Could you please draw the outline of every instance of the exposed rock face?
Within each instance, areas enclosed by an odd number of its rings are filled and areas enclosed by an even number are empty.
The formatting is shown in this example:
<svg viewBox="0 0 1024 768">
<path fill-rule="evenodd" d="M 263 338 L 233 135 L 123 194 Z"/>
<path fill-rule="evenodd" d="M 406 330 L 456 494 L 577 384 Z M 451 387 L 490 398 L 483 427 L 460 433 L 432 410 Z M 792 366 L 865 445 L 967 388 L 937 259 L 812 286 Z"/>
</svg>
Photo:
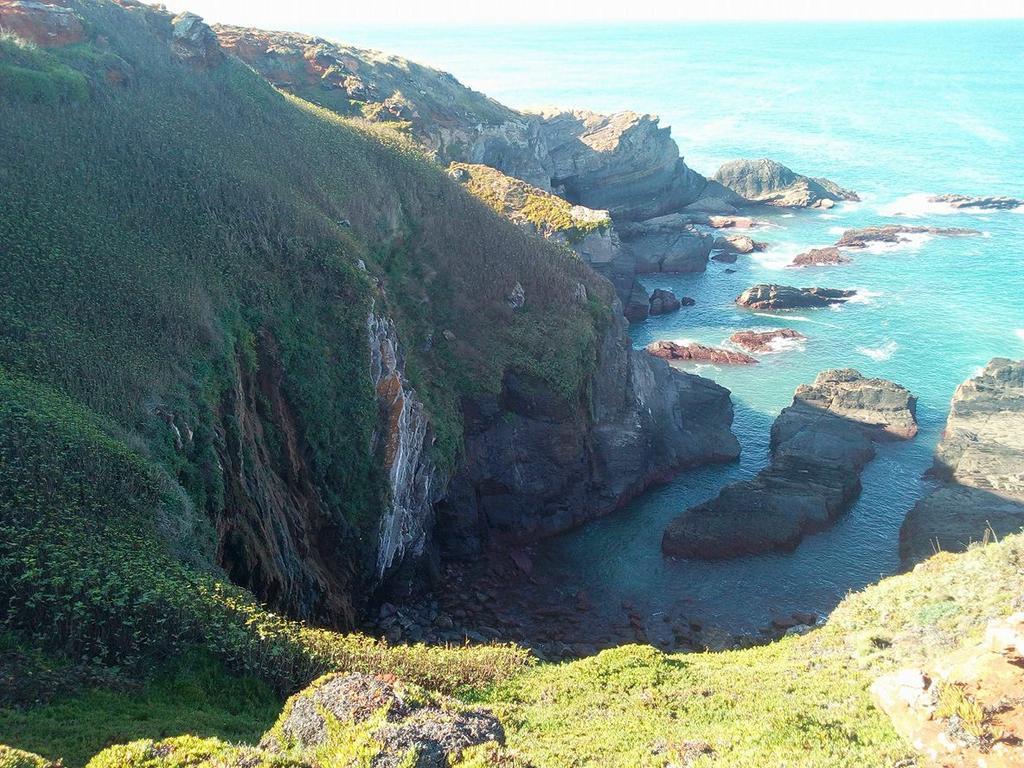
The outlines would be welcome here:
<svg viewBox="0 0 1024 768">
<path fill-rule="evenodd" d="M 871 693 L 877 706 L 890 717 L 897 732 L 931 764 L 959 768 L 1009 768 L 1024 764 L 1024 704 L 1019 694 L 1024 688 L 1024 614 L 1019 613 L 990 623 L 983 639 L 939 658 L 926 669 L 907 668 L 881 676 L 871 686 Z M 964 723 L 964 716 L 974 710 L 974 722 Z"/>
<path fill-rule="evenodd" d="M 1024 200 L 1003 196 L 983 196 L 975 197 L 958 194 L 945 194 L 928 198 L 931 203 L 944 203 L 958 209 L 995 210 L 1010 210 L 1024 206 Z"/>
<path fill-rule="evenodd" d="M 655 273 L 688 273 L 705 271 L 713 242 L 713 238 L 696 230 L 685 215 L 670 214 L 641 222 L 627 223 L 616 227 L 628 254 L 632 259 L 636 273 L 642 274 Z"/>
<path fill-rule="evenodd" d="M 379 410 L 379 427 L 375 437 L 375 448 L 382 456 L 391 496 L 380 521 L 376 577 L 379 581 L 407 559 L 416 560 L 425 554 L 434 525 L 433 504 L 443 492 L 444 479 L 428 457 L 432 434 L 424 406 L 406 380 L 395 327 L 390 320 L 371 313 L 367 323 L 370 349 L 370 376 L 377 394 Z"/>
<path fill-rule="evenodd" d="M 976 236 L 982 233 L 976 230 L 963 228 L 944 228 L 925 226 L 883 225 L 846 230 L 836 243 L 836 248 L 864 248 L 873 243 L 894 244 L 911 241 L 904 235 L 913 234 L 922 234 L 944 236 Z"/>
<path fill-rule="evenodd" d="M 706 379 L 673 370 L 663 361 L 632 349 L 622 317 L 609 329 L 600 349 L 599 367 L 590 383 L 591 397 L 568 408 L 564 400 L 537 382 L 519 374 L 508 373 L 499 394 L 465 402 L 465 458 L 450 485 L 448 498 L 438 506 L 439 539 L 451 555 L 473 555 L 491 542 L 525 541 L 564 530 L 611 511 L 653 482 L 665 480 L 687 465 L 735 459 L 740 447 L 729 430 L 733 411 L 727 390 Z"/>
<path fill-rule="evenodd" d="M 970 542 L 983 540 L 989 527 L 999 536 L 1017 532 L 1024 526 L 1024 362 L 998 358 L 991 361 L 982 373 L 962 384 L 953 396 L 945 431 L 936 453 L 933 473 L 946 483 L 943 487 L 917 503 L 907 516 L 901 529 L 900 552 L 904 565 L 908 566 L 933 554 L 935 550 L 962 551 Z"/>
<path fill-rule="evenodd" d="M 225 395 L 218 416 L 217 450 L 224 484 L 224 509 L 215 521 L 218 537 L 217 560 L 234 582 L 249 589 L 271 608 L 310 622 L 341 627 L 354 627 L 358 608 L 353 602 L 359 583 L 357 558 L 348 545 L 356 535 L 347 522 L 333 513 L 316 487 L 300 430 L 282 389 L 283 372 L 276 341 L 266 332 L 256 340 L 257 366 L 255 371 L 239 360 L 233 386 Z"/>
<path fill-rule="evenodd" d="M 67 45 L 82 41 L 85 37 L 85 29 L 81 19 L 74 11 L 67 0 L 0 0 L 0 28 L 41 46 L 51 47 Z"/>
<path fill-rule="evenodd" d="M 826 265 L 835 265 L 851 263 L 852 259 L 843 255 L 841 251 L 836 247 L 827 247 L 811 249 L 794 257 L 793 260 L 789 266 L 794 267 L 817 266 Z"/>
<path fill-rule="evenodd" d="M 739 331 L 730 336 L 730 342 L 751 352 L 771 352 L 776 350 L 780 344 L 789 341 L 804 340 L 808 337 L 793 329 L 784 328 L 768 331 Z"/>
<path fill-rule="evenodd" d="M 855 290 L 830 289 L 826 288 L 798 288 L 775 284 L 758 284 L 744 291 L 736 300 L 737 305 L 751 309 L 774 310 L 785 310 L 807 308 L 817 308 L 844 303 L 856 294 Z"/>
<path fill-rule="evenodd" d="M 272 752 L 284 751 L 295 745 L 304 750 L 324 746 L 337 729 L 367 724 L 374 716 L 384 715 L 372 734 L 372 744 L 379 751 L 371 757 L 372 766 L 394 768 L 408 764 L 404 759 L 415 749 L 417 768 L 447 768 L 466 748 L 489 742 L 503 744 L 506 736 L 500 723 L 488 710 L 461 708 L 453 701 L 441 698 L 427 704 L 400 684 L 383 678 L 356 673 L 326 675 L 290 699 L 276 725 L 263 738 L 259 747 Z"/>
<path fill-rule="evenodd" d="M 210 67 L 217 65 L 223 60 L 224 55 L 216 34 L 199 16 L 185 11 L 172 19 L 172 49 L 179 58 L 195 66 Z"/>
<path fill-rule="evenodd" d="M 650 306 L 649 313 L 652 316 L 667 314 L 678 310 L 682 305 L 681 301 L 677 298 L 673 292 L 660 288 L 654 290 L 650 296 L 649 305 Z"/>
<path fill-rule="evenodd" d="M 818 375 L 813 385 L 801 385 L 795 392 L 793 404 L 782 411 L 772 427 L 769 465 L 754 478 L 727 486 L 715 499 L 686 511 L 669 525 L 662 540 L 664 553 L 689 558 L 716 559 L 795 547 L 805 534 L 827 527 L 860 493 L 859 473 L 875 454 L 873 440 L 913 437 L 917 431 L 915 415 L 916 399 L 904 388 L 886 380 L 865 378 L 854 370 L 829 370 Z"/>
<path fill-rule="evenodd" d="M 661 340 L 650 343 L 645 349 L 648 353 L 656 357 L 667 360 L 678 361 L 707 362 L 719 364 L 757 364 L 757 359 L 743 353 L 730 350 L 711 347 L 696 343 L 680 344 L 665 340 Z"/>
<path fill-rule="evenodd" d="M 756 241 L 749 237 L 744 235 L 728 235 L 720 237 L 714 239 L 713 247 L 727 252 L 741 254 L 748 254 L 757 251 L 764 251 L 768 247 L 767 243 Z"/>
<path fill-rule="evenodd" d="M 842 188 L 827 179 L 812 178 L 798 174 L 778 162 L 768 159 L 732 161 L 721 166 L 714 176 L 714 180 L 730 189 L 748 202 L 784 207 L 822 207 L 824 201 L 859 200 L 856 193 Z"/>
</svg>

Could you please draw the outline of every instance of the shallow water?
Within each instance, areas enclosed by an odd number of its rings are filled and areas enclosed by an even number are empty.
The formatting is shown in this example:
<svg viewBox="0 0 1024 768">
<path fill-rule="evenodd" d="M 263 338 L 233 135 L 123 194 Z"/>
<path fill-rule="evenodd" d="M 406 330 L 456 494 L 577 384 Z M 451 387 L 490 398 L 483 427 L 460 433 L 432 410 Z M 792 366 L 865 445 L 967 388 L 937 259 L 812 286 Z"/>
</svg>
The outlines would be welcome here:
<svg viewBox="0 0 1024 768">
<path fill-rule="evenodd" d="M 732 389 L 743 456 L 737 464 L 688 472 L 614 515 L 538 547 L 536 568 L 621 618 L 621 602 L 632 601 L 642 613 L 682 612 L 732 631 L 752 629 L 774 615 L 800 609 L 830 610 L 840 598 L 897 568 L 897 534 L 905 513 L 928 487 L 920 476 L 929 467 L 954 388 L 993 356 L 1024 357 L 1024 214 L 1013 212 L 968 215 L 922 204 L 927 193 L 1005 194 L 1024 198 L 1024 22 L 910 25 L 792 24 L 413 30 L 320 30 L 324 34 L 401 54 L 451 71 L 464 82 L 514 106 L 560 104 L 606 111 L 627 108 L 661 114 L 691 166 L 709 175 L 727 158 L 771 156 L 806 174 L 826 176 L 860 192 L 865 201 L 831 210 L 772 215 L 769 226 L 749 233 L 772 246 L 764 253 L 740 257 L 736 265 L 711 264 L 705 275 L 651 277 L 644 283 L 694 297 L 696 306 L 633 327 L 636 346 L 657 339 L 690 339 L 717 346 L 737 329 L 791 326 L 810 337 L 804 345 L 764 357 L 758 366 L 694 369 Z M 851 367 L 904 384 L 919 396 L 920 435 L 910 443 L 884 445 L 862 477 L 864 491 L 854 507 L 831 530 L 806 538 L 796 551 L 713 563 L 666 560 L 659 551 L 663 528 L 680 511 L 713 496 L 723 484 L 756 472 L 765 462 L 769 425 L 799 385 L 828 367 Z M 981 238 L 922 237 L 904 246 L 853 253 L 854 264 L 798 270 L 784 267 L 802 249 L 833 243 L 843 228 L 891 222 L 980 228 Z M 858 289 L 860 300 L 837 309 L 771 315 L 737 309 L 731 301 L 757 281 Z"/>
</svg>

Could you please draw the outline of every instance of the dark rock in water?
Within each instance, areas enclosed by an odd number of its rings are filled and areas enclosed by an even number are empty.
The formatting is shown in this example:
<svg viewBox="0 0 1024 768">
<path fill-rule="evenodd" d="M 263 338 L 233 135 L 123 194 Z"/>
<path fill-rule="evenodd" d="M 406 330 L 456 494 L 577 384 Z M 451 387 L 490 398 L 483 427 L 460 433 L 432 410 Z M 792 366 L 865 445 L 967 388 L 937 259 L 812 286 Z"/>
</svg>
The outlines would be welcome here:
<svg viewBox="0 0 1024 768">
<path fill-rule="evenodd" d="M 731 335 L 729 341 L 751 352 L 772 352 L 777 342 L 784 340 L 803 340 L 808 338 L 797 330 L 785 328 L 767 331 L 740 331 Z"/>
<path fill-rule="evenodd" d="M 958 194 L 945 194 L 928 198 L 930 203 L 946 203 L 957 209 L 1002 210 L 1009 210 L 1024 206 L 1024 200 L 1003 196 L 983 196 L 975 197 Z"/>
<path fill-rule="evenodd" d="M 797 173 L 777 162 L 769 159 L 731 161 L 721 166 L 714 176 L 715 180 L 736 193 L 750 203 L 757 203 L 782 207 L 831 207 L 830 203 L 843 200 L 860 200 L 856 193 L 842 188 L 827 179 L 807 177 Z"/>
<path fill-rule="evenodd" d="M 695 229 L 686 216 L 679 214 L 671 214 L 643 221 L 626 223 L 616 226 L 623 247 L 632 258 L 637 274 L 662 273 L 688 273 L 705 271 L 714 239 L 711 235 L 703 234 Z"/>
<path fill-rule="evenodd" d="M 738 259 L 737 253 L 722 251 L 724 252 L 719 252 L 712 255 L 711 259 L 717 262 L 730 264 L 735 263 Z"/>
<path fill-rule="evenodd" d="M 938 551 L 962 551 L 970 542 L 983 540 L 989 528 L 999 537 L 1019 531 L 1024 525 L 1024 362 L 998 358 L 991 361 L 981 373 L 960 385 L 953 397 L 945 430 L 937 451 L 932 473 L 944 481 L 945 486 L 919 501 L 907 515 L 900 533 L 900 555 L 905 566 L 911 565 Z"/>
<path fill-rule="evenodd" d="M 489 712 L 482 709 L 460 709 L 455 702 L 438 699 L 436 703 L 422 703 L 398 682 L 359 673 L 326 675 L 290 699 L 276 725 L 262 740 L 260 746 L 268 751 L 281 752 L 296 746 L 310 750 L 325 744 L 338 727 L 367 724 L 375 716 L 382 715 L 382 722 L 373 729 L 372 740 L 376 753 L 372 757 L 373 766 L 399 766 L 411 749 L 416 751 L 418 768 L 446 768 L 465 748 L 489 742 L 504 744 L 505 736 L 501 723 Z"/>
<path fill-rule="evenodd" d="M 823 265 L 835 265 L 851 263 L 852 259 L 843 255 L 837 247 L 825 247 L 827 248 L 811 249 L 806 252 L 797 255 L 793 260 L 789 266 L 794 267 L 816 266 Z"/>
<path fill-rule="evenodd" d="M 646 351 L 653 356 L 667 360 L 680 361 L 707 362 L 722 364 L 757 364 L 757 359 L 743 353 L 711 347 L 695 343 L 685 344 L 678 344 L 672 341 L 660 340 L 647 345 Z"/>
<path fill-rule="evenodd" d="M 729 274 L 734 274 L 738 271 L 737 270 L 730 268 L 723 270 L 724 273 Z"/>
<path fill-rule="evenodd" d="M 649 312 L 651 316 L 662 315 L 676 311 L 682 306 L 682 302 L 675 296 L 673 292 L 663 289 L 656 289 L 651 293 L 649 304 L 650 308 Z"/>
<path fill-rule="evenodd" d="M 628 295 L 628 299 L 624 304 L 623 313 L 627 320 L 632 323 L 644 321 L 648 317 L 651 307 L 651 300 L 643 286 L 634 278 Z"/>
<path fill-rule="evenodd" d="M 776 284 L 758 284 L 744 291 L 736 300 L 736 304 L 742 307 L 753 309 L 782 310 L 824 307 L 845 302 L 856 294 L 855 290 L 832 289 L 815 287 L 811 288 L 799 288 Z"/>
<path fill-rule="evenodd" d="M 692 306 L 696 305 L 696 300 L 691 297 L 684 296 L 679 299 L 681 306 L 685 307 Z"/>
<path fill-rule="evenodd" d="M 925 234 L 937 236 L 974 236 L 981 235 L 981 231 L 964 228 L 945 228 L 924 226 L 883 225 L 846 230 L 834 246 L 838 248 L 864 248 L 873 243 L 897 244 L 911 241 L 904 235 L 915 234 Z"/>
<path fill-rule="evenodd" d="M 569 401 L 536 378 L 510 370 L 497 393 L 464 400 L 465 439 L 464 459 L 450 483 L 447 498 L 437 505 L 438 540 L 450 556 L 474 555 L 492 542 L 525 542 L 565 530 L 612 511 L 653 483 L 667 480 L 684 467 L 734 459 L 740 448 L 730 429 L 733 412 L 728 390 L 707 379 L 672 369 L 668 364 L 632 347 L 624 318 L 619 314 L 599 347 L 598 365 L 588 384 L 589 396 Z"/>
<path fill-rule="evenodd" d="M 764 251 L 768 247 L 767 243 L 756 241 L 745 235 L 729 235 L 717 237 L 714 241 L 713 248 L 727 253 L 738 254 L 748 254 L 757 251 Z"/>
<path fill-rule="evenodd" d="M 688 510 L 669 524 L 662 541 L 665 554 L 690 558 L 715 559 L 795 547 L 805 534 L 827 527 L 860 493 L 860 473 L 875 454 L 873 440 L 907 439 L 916 435 L 915 398 L 903 387 L 883 379 L 867 379 L 854 370 L 831 370 L 820 373 L 813 384 L 797 387 L 792 404 L 781 413 L 772 426 L 769 465 L 754 478 L 729 485 L 715 499 Z"/>
</svg>

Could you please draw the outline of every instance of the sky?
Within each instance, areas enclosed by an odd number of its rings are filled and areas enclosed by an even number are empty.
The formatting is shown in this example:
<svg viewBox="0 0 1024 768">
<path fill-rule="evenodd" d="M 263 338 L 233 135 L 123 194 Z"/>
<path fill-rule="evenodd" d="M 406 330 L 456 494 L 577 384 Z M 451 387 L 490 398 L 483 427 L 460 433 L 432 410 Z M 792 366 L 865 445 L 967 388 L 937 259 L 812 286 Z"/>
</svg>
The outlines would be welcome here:
<svg viewBox="0 0 1024 768">
<path fill-rule="evenodd" d="M 820 20 L 825 21 L 862 20 L 866 21 L 1024 18 L 1024 0 L 834 0 L 649 0 L 636 4 L 615 0 L 516 0 L 507 3 L 490 0 L 355 0 L 171 0 L 163 1 L 173 11 L 191 10 L 211 22 L 233 23 L 266 28 L 315 32 L 319 29 L 395 25 L 519 24 L 648 21 Z"/>
</svg>

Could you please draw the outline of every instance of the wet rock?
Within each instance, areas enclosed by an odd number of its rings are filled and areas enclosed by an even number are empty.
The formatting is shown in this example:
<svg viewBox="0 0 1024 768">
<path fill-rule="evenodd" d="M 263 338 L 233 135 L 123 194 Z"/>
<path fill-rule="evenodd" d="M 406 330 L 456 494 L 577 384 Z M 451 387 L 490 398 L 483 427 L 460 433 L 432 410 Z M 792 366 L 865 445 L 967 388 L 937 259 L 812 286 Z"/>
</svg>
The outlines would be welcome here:
<svg viewBox="0 0 1024 768">
<path fill-rule="evenodd" d="M 759 352 L 763 353 L 776 351 L 782 343 L 789 341 L 800 341 L 808 338 L 803 334 L 791 328 L 784 328 L 765 331 L 756 331 L 750 330 L 734 332 L 729 338 L 730 342 L 750 352 Z"/>
<path fill-rule="evenodd" d="M 827 179 L 807 177 L 797 173 L 777 162 L 769 159 L 731 161 L 721 166 L 713 179 L 728 188 L 750 203 L 757 203 L 783 207 L 809 207 L 819 205 L 821 201 L 860 200 L 856 193 L 842 188 Z"/>
<path fill-rule="evenodd" d="M 681 301 L 671 291 L 659 288 L 654 290 L 651 294 L 649 301 L 649 315 L 654 316 L 661 315 L 677 311 L 682 305 Z"/>
<path fill-rule="evenodd" d="M 859 474 L 875 454 L 874 440 L 907 439 L 916 434 L 916 399 L 905 388 L 883 379 L 868 379 L 849 369 L 824 371 L 811 384 L 797 387 L 792 405 L 783 410 L 772 426 L 769 465 L 754 478 L 726 486 L 715 499 L 687 510 L 669 525 L 662 540 L 665 554 L 702 559 L 717 559 L 796 546 L 805 534 L 827 527 L 860 494 Z"/>
<path fill-rule="evenodd" d="M 800 288 L 776 284 L 758 284 L 744 291 L 736 300 L 737 305 L 750 309 L 773 310 L 783 310 L 826 307 L 831 305 L 844 303 L 856 294 L 855 290 L 832 289 L 815 287 L 809 288 Z"/>
<path fill-rule="evenodd" d="M 723 251 L 714 253 L 711 257 L 712 260 L 721 263 L 732 264 L 738 262 L 738 257 L 736 253 Z"/>
<path fill-rule="evenodd" d="M 979 374 L 960 385 L 953 396 L 943 437 L 937 449 L 932 473 L 945 482 L 943 487 L 918 502 L 908 514 L 901 529 L 900 550 L 903 565 L 909 566 L 940 550 L 961 552 L 971 541 L 983 541 L 991 530 L 998 537 L 1019 531 L 1024 525 L 1024 361 L 995 358 Z"/>
<path fill-rule="evenodd" d="M 662 359 L 676 361 L 707 362 L 718 364 L 756 364 L 758 360 L 741 352 L 711 347 L 695 343 L 681 344 L 665 340 L 660 340 L 651 343 L 645 348 L 648 353 Z"/>
<path fill-rule="evenodd" d="M 825 248 L 815 248 L 795 256 L 793 260 L 789 266 L 794 267 L 818 266 L 827 265 L 835 265 L 851 263 L 852 259 L 843 255 L 837 247 L 827 247 Z"/>
<path fill-rule="evenodd" d="M 956 237 L 963 236 L 977 236 L 983 234 L 979 231 L 965 228 L 945 228 L 925 226 L 895 225 L 873 226 L 846 230 L 835 244 L 836 248 L 864 248 L 874 243 L 891 244 L 897 244 L 911 241 L 906 235 L 921 234 Z"/>
<path fill-rule="evenodd" d="M 944 203 L 958 209 L 997 210 L 1010 210 L 1024 206 L 1024 200 L 1003 196 L 968 196 L 960 194 L 944 194 L 928 198 L 930 203 Z"/>
<path fill-rule="evenodd" d="M 745 235 L 726 235 L 728 236 L 717 237 L 714 241 L 713 247 L 724 252 L 735 254 L 748 254 L 757 251 L 764 251 L 768 247 L 767 243 L 756 241 Z"/>
<path fill-rule="evenodd" d="M 691 297 L 684 296 L 679 298 L 680 303 L 681 307 L 695 306 L 696 300 Z"/>
</svg>

